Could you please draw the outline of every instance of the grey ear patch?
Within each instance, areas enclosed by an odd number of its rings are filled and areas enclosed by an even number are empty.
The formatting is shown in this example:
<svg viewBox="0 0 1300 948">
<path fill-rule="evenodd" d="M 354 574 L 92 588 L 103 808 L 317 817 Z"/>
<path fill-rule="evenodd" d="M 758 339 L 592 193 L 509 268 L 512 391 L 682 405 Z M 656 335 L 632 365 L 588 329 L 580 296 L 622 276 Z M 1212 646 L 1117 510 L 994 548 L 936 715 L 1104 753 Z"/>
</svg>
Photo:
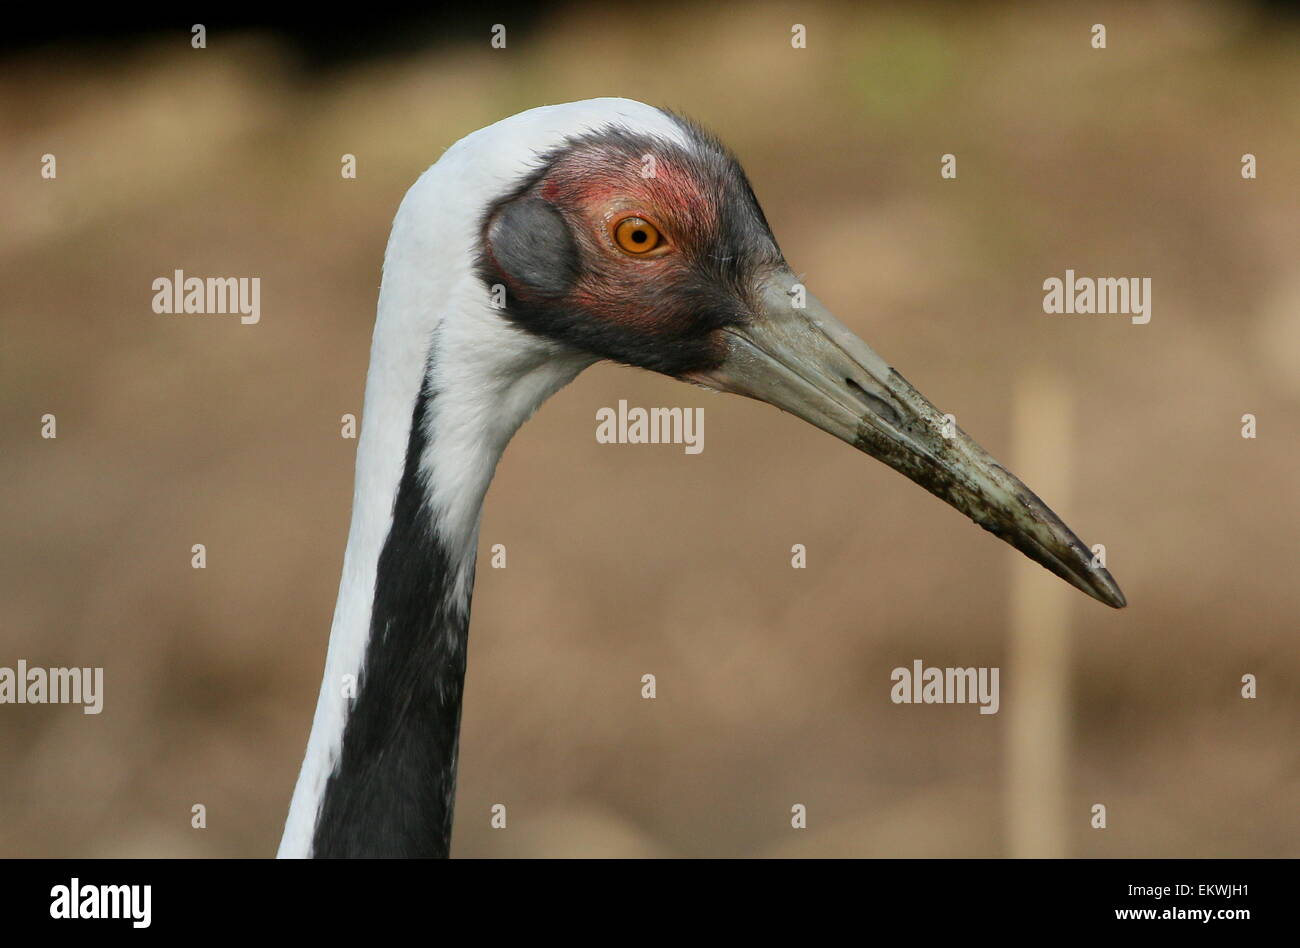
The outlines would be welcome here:
<svg viewBox="0 0 1300 948">
<path fill-rule="evenodd" d="M 560 296 L 566 293 L 577 278 L 579 271 L 578 250 L 565 220 L 553 206 L 538 197 L 524 196 L 509 202 L 496 212 L 489 225 L 487 237 L 492 255 L 500 268 L 509 278 L 541 296 Z"/>
</svg>

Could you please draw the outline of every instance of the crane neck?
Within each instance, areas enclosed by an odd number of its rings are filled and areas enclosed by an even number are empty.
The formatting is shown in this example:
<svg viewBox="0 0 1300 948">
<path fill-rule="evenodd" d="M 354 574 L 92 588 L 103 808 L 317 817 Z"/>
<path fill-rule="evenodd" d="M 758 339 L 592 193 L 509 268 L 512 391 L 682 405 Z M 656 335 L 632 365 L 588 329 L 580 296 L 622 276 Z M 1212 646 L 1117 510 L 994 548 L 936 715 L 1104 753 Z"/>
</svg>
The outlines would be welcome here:
<svg viewBox="0 0 1300 948">
<path fill-rule="evenodd" d="M 437 325 L 414 379 L 393 370 L 411 360 L 409 349 L 390 343 L 382 290 L 357 461 L 353 518 L 316 714 L 280 849 L 280 856 L 447 856 L 450 848 L 471 597 L 482 503 L 497 464 L 511 436 L 537 407 L 594 360 L 509 334 L 494 338 L 491 323 L 477 322 L 466 312 L 450 313 Z"/>
<path fill-rule="evenodd" d="M 473 537 L 458 543 L 449 542 L 431 505 L 421 469 L 431 441 L 435 396 L 426 381 L 414 406 L 401 479 L 396 493 L 390 527 L 377 561 L 366 648 L 347 712 L 334 766 L 324 785 L 312 839 L 313 856 L 448 856 L 450 847 L 469 618 L 480 495 L 474 511 Z"/>
</svg>

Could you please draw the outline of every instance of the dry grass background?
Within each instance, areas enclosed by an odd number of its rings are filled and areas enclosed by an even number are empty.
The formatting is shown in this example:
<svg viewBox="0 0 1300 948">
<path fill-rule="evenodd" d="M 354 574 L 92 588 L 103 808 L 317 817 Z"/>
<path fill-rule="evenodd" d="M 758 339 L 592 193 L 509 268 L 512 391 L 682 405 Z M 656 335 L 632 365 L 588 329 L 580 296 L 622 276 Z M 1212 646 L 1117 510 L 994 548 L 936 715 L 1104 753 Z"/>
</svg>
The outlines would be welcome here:
<svg viewBox="0 0 1300 948">
<path fill-rule="evenodd" d="M 1176 3 L 1095 8 L 947 7 L 669 7 L 653 16 L 578 5 L 547 16 L 503 51 L 430 41 L 426 51 L 307 75 L 274 38 L 215 33 L 198 53 L 184 32 L 106 54 L 51 49 L 0 62 L 0 664 L 104 665 L 105 713 L 89 718 L 74 707 L 0 706 L 0 855 L 268 855 L 274 852 L 311 720 L 348 524 L 355 442 L 338 438 L 339 415 L 359 411 L 386 229 L 405 188 L 461 134 L 536 104 L 618 93 L 683 110 L 708 124 L 741 154 L 789 259 L 825 302 L 996 456 L 1010 458 L 1014 383 L 1028 364 L 1047 368 L 1073 392 L 1072 496 L 1057 509 L 1089 542 L 1103 542 L 1131 607 L 1117 614 L 1079 596 L 1072 600 L 1068 851 L 1089 856 L 1300 856 L 1296 424 L 1300 417 L 1300 30 L 1239 7 Z M 981 716 L 970 706 L 892 706 L 888 671 L 917 657 L 936 665 L 1003 664 L 1014 553 L 884 467 L 771 408 L 602 365 L 553 398 L 511 444 L 488 498 L 481 547 L 505 543 L 509 569 L 478 571 L 454 848 L 455 855 L 1005 855 L 1004 715 Z M 262 324 L 154 316 L 150 281 L 173 271 L 262 277 Z M 595 444 L 594 410 L 622 398 L 639 405 L 706 405 L 706 451 Z M 1153 321 L 1043 316 L 1040 281 L 1064 272 L 1153 278 Z M 489 830 L 488 807 L 508 803 L 510 829 Z M 790 803 L 809 806 L 809 830 L 789 829 Z M 790 23 L 808 25 L 809 50 L 789 49 Z M 1088 828 L 1091 803 L 1108 804 L 1110 828 Z M 58 440 L 38 437 L 41 413 L 58 414 Z M 938 178 L 942 153 L 958 154 L 959 179 Z M 1260 179 L 1241 180 L 1239 157 L 1258 154 Z M 1259 416 L 1259 439 L 1238 437 L 1243 412 Z M 43 153 L 58 155 L 57 182 L 38 178 Z M 339 179 L 342 153 L 358 155 L 359 179 Z M 1237 696 L 1245 672 L 1261 679 L 1257 701 Z M 794 542 L 808 545 L 809 569 L 788 568 Z M 638 698 L 643 673 L 658 675 L 658 700 Z M 1087 30 L 1107 24 L 1109 49 L 1091 50 Z M 208 569 L 189 568 L 194 542 L 208 545 Z M 189 828 L 193 803 L 208 806 L 208 829 Z M 1003 709 L 1016 700 L 1017 681 L 1003 677 Z"/>
</svg>

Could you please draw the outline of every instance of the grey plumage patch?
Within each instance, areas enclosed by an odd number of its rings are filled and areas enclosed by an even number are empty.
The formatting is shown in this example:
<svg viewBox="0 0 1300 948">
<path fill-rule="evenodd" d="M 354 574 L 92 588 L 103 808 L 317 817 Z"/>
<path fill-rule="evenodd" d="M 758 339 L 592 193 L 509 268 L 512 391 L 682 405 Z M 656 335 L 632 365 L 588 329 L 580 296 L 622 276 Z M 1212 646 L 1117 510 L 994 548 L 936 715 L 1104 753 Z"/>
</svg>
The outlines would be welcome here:
<svg viewBox="0 0 1300 948">
<path fill-rule="evenodd" d="M 511 279 L 541 297 L 558 297 L 566 294 L 578 276 L 579 268 L 578 251 L 568 226 L 559 212 L 550 204 L 536 197 L 522 197 L 501 206 L 489 225 L 488 236 L 491 253 L 497 264 Z"/>
</svg>

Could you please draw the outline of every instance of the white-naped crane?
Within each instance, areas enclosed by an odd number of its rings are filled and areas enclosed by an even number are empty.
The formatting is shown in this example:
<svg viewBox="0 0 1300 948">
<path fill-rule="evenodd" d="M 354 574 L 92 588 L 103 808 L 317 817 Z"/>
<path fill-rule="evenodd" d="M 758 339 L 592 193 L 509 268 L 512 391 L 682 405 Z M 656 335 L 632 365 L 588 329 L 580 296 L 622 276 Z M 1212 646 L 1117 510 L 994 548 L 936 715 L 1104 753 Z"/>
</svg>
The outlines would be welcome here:
<svg viewBox="0 0 1300 948">
<path fill-rule="evenodd" d="M 739 163 L 718 141 L 679 116 L 631 100 L 606 98 L 532 109 L 472 133 L 455 144 L 409 189 L 396 215 L 385 256 L 357 456 L 353 513 L 321 692 L 279 852 L 281 856 L 447 856 L 450 845 L 470 605 L 482 501 L 506 443 L 543 401 L 596 361 L 609 360 L 771 403 L 883 461 L 1090 596 L 1118 609 L 1126 603 L 1118 586 L 1071 530 L 1026 487 L 941 414 L 877 354 L 797 285 Z"/>
</svg>

